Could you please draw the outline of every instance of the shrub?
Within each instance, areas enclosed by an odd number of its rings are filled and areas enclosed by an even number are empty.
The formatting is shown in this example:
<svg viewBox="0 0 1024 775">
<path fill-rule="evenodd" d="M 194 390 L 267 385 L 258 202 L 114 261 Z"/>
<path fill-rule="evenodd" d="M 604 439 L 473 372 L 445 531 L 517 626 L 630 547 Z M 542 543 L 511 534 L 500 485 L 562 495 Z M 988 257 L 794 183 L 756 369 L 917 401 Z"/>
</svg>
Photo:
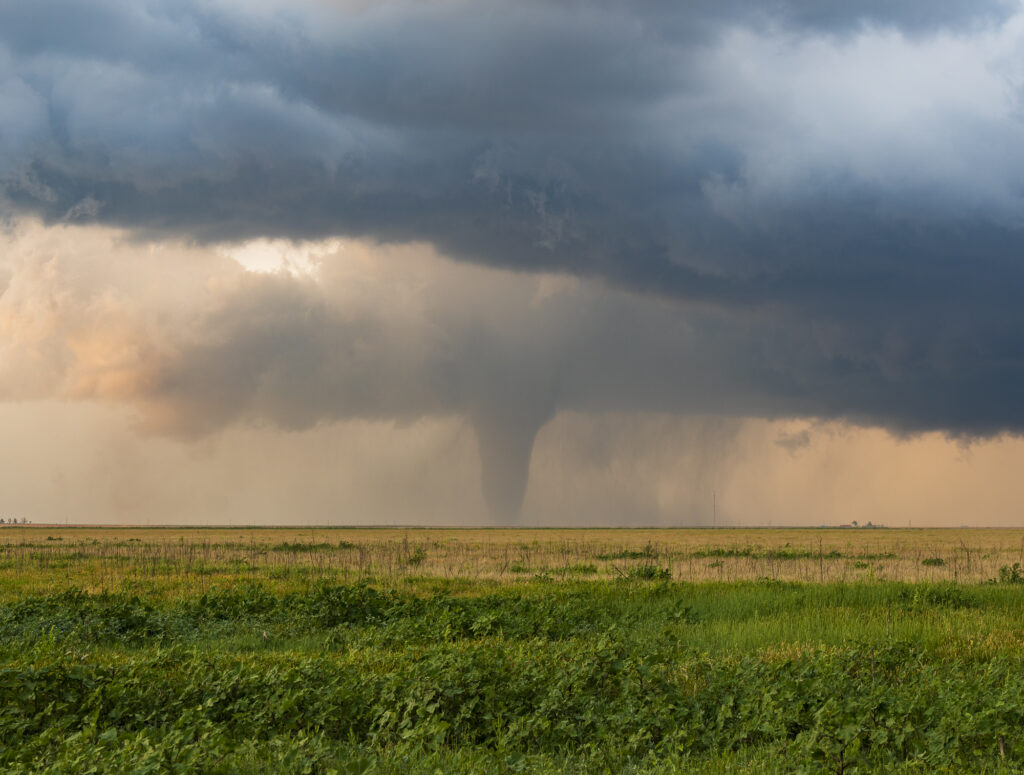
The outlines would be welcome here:
<svg viewBox="0 0 1024 775">
<path fill-rule="evenodd" d="M 1024 583 L 1024 573 L 1021 568 L 1021 564 L 1017 562 L 1011 566 L 1007 565 L 1002 566 L 999 571 L 999 582 L 1006 584 L 1020 584 Z"/>
<path fill-rule="evenodd" d="M 652 564 L 645 564 L 632 567 L 626 573 L 626 578 L 632 580 L 657 581 L 671 580 L 671 572 L 669 569 L 660 567 Z"/>
</svg>

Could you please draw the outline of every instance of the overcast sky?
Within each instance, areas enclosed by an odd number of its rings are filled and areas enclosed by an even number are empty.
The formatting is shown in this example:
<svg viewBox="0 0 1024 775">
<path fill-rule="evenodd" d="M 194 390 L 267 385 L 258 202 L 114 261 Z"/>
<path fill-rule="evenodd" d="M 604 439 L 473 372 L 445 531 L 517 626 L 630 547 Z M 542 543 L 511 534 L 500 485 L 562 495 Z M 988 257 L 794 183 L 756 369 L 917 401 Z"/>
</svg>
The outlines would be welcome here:
<svg viewBox="0 0 1024 775">
<path fill-rule="evenodd" d="M 1005 1 L 775 2 L 356 0 L 36 0 L 0 3 L 0 430 L 8 440 L 0 509 L 43 520 L 196 521 L 700 524 L 716 492 L 733 523 L 875 521 L 951 524 L 1014 524 L 1024 421 L 1024 6 Z"/>
</svg>

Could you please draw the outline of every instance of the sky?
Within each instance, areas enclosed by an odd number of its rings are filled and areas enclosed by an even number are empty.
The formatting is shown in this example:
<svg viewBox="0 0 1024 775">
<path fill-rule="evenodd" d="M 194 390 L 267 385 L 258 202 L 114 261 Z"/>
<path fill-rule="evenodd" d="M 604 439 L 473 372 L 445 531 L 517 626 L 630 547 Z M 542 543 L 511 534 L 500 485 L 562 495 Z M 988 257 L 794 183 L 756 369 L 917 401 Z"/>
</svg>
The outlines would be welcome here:
<svg viewBox="0 0 1024 775">
<path fill-rule="evenodd" d="M 0 2 L 0 514 L 54 522 L 291 524 L 810 525 L 869 521 L 893 525 L 1016 525 L 1022 521 L 1024 443 L 1024 7 L 1019 0 L 684 1 L 652 0 L 41 0 Z"/>
</svg>

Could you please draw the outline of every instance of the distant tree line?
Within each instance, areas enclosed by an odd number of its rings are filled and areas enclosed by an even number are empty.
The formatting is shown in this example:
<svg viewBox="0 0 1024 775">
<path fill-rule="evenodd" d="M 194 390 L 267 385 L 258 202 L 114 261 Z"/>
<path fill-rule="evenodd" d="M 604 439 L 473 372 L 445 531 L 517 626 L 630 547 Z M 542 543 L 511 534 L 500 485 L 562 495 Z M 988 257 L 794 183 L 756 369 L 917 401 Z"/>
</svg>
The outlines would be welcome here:
<svg viewBox="0 0 1024 775">
<path fill-rule="evenodd" d="M 0 525 L 19 525 L 17 524 L 25 525 L 29 524 L 27 518 L 23 518 L 19 521 L 16 517 L 12 517 L 7 520 L 0 518 Z"/>
</svg>

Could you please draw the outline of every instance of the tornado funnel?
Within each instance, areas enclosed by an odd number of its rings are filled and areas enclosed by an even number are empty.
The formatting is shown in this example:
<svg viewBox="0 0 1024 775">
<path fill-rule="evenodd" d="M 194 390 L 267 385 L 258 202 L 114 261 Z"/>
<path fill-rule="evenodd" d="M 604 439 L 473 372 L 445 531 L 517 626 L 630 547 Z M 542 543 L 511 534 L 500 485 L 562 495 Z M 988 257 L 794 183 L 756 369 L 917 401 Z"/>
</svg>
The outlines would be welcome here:
<svg viewBox="0 0 1024 775">
<path fill-rule="evenodd" d="M 505 408 L 494 411 L 477 412 L 472 420 L 478 443 L 481 468 L 481 483 L 483 495 L 492 517 L 501 523 L 515 523 L 518 519 L 527 487 L 531 455 L 537 432 L 546 421 L 548 417 L 538 417 L 535 412 Z"/>
</svg>

